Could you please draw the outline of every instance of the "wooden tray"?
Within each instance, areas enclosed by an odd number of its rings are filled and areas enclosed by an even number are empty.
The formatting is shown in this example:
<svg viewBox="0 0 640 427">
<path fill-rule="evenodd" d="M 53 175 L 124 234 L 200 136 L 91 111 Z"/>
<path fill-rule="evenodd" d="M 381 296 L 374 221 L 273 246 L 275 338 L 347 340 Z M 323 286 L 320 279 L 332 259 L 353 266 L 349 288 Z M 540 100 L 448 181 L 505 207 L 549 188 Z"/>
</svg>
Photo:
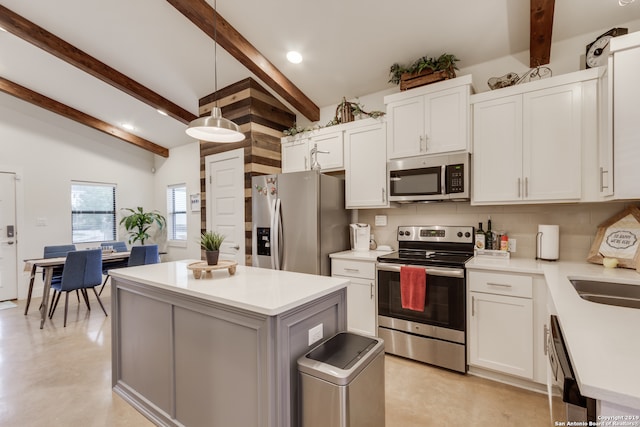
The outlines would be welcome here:
<svg viewBox="0 0 640 427">
<path fill-rule="evenodd" d="M 217 265 L 208 265 L 206 261 L 195 262 L 188 265 L 186 269 L 192 270 L 195 279 L 199 279 L 203 278 L 208 275 L 208 276 L 212 277 L 212 271 L 216 270 L 220 270 L 227 269 L 230 275 L 234 275 L 236 271 L 237 262 L 228 260 L 219 260 Z"/>
</svg>

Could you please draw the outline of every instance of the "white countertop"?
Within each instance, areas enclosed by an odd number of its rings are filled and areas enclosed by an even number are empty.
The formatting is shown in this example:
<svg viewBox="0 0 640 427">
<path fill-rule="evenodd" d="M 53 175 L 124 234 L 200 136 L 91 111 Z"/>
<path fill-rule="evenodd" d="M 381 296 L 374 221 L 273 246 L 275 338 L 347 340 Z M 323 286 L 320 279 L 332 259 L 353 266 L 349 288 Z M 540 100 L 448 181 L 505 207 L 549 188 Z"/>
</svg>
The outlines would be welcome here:
<svg viewBox="0 0 640 427">
<path fill-rule="evenodd" d="M 357 260 L 372 261 L 376 261 L 378 256 L 385 255 L 394 251 L 392 250 L 374 250 L 362 251 L 348 250 L 344 251 L 330 254 L 330 258 L 335 259 Z"/>
<path fill-rule="evenodd" d="M 270 316 L 277 315 L 346 287 L 349 282 L 348 279 L 290 272 L 237 265 L 236 273 L 232 277 L 226 269 L 213 271 L 211 276 L 205 276 L 201 279 L 195 279 L 191 270 L 187 270 L 187 265 L 200 260 L 184 260 L 110 270 L 111 276 L 162 288 L 214 302 Z"/>
<path fill-rule="evenodd" d="M 596 399 L 611 402 L 640 410 L 640 309 L 620 307 L 590 302 L 581 298 L 570 283 L 569 278 L 584 278 L 633 284 L 640 286 L 640 275 L 635 270 L 619 268 L 609 269 L 597 264 L 577 262 L 552 262 L 514 259 L 502 261 L 475 258 L 466 264 L 469 269 L 488 269 L 504 271 L 536 274 L 543 273 L 559 320 L 579 386 L 583 395 Z"/>
</svg>

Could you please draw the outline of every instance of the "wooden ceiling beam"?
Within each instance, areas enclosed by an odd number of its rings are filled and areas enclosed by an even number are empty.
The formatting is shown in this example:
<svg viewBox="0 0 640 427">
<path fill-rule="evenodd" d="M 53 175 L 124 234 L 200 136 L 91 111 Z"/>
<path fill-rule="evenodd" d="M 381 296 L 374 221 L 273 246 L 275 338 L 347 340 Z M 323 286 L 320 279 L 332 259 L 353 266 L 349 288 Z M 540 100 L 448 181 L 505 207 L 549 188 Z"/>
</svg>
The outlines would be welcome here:
<svg viewBox="0 0 640 427">
<path fill-rule="evenodd" d="M 0 91 L 16 97 L 39 107 L 45 109 L 82 124 L 117 138 L 121 140 L 166 158 L 169 157 L 169 150 L 152 142 L 134 135 L 75 109 L 1 77 L 0 78 Z"/>
<path fill-rule="evenodd" d="M 314 104 L 310 99 L 287 78 L 247 40 L 235 29 L 204 0 L 167 0 L 168 2 L 249 70 L 288 102 L 303 115 L 312 121 L 318 121 L 320 117 L 319 107 Z M 217 27 L 214 32 L 214 22 L 217 18 Z"/>
<path fill-rule="evenodd" d="M 0 25 L 6 30 L 68 63 L 141 101 L 156 109 L 164 111 L 170 116 L 185 124 L 197 118 L 197 116 L 177 105 L 151 90 L 93 57 L 5 7 L 0 4 Z"/>
<path fill-rule="evenodd" d="M 534 68 L 542 65 L 549 64 L 550 58 L 555 0 L 530 0 L 530 67 Z"/>
</svg>

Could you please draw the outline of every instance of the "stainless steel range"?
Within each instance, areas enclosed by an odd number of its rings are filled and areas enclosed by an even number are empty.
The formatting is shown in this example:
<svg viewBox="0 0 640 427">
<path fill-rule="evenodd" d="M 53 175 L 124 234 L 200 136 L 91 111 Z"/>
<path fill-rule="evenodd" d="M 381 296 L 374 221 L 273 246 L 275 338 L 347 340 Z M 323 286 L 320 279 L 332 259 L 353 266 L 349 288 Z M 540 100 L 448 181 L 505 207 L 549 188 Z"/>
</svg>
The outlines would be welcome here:
<svg viewBox="0 0 640 427">
<path fill-rule="evenodd" d="M 399 226 L 397 236 L 399 251 L 378 257 L 377 272 L 378 294 L 378 336 L 384 339 L 386 352 L 461 372 L 467 372 L 466 355 L 466 278 L 465 263 L 473 256 L 474 240 L 474 228 L 465 226 Z M 426 284 L 426 301 L 422 311 L 411 308 L 403 308 L 401 290 L 401 270 L 407 266 L 424 269 Z"/>
</svg>

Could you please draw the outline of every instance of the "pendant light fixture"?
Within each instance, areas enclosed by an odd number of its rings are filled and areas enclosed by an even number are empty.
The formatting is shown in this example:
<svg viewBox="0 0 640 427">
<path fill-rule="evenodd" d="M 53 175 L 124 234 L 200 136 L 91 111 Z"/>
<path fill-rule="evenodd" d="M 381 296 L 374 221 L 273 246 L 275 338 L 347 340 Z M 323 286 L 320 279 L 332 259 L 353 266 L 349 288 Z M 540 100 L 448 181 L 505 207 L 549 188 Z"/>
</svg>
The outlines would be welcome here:
<svg viewBox="0 0 640 427">
<path fill-rule="evenodd" d="M 245 137 L 238 125 L 231 121 L 222 117 L 221 109 L 218 105 L 217 95 L 217 23 L 218 17 L 216 0 L 214 0 L 214 78 L 215 91 L 214 94 L 215 97 L 214 106 L 211 111 L 211 115 L 198 118 L 190 122 L 186 134 L 196 139 L 210 142 L 229 143 L 242 141 Z"/>
</svg>

